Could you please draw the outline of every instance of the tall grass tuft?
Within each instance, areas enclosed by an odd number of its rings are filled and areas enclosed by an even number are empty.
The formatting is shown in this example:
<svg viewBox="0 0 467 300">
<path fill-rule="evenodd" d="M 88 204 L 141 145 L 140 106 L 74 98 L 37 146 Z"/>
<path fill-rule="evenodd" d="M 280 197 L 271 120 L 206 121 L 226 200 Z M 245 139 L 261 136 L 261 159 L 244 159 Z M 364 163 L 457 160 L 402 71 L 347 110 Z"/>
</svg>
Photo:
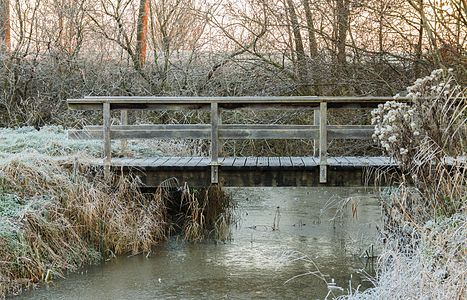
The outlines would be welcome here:
<svg viewBox="0 0 467 300">
<path fill-rule="evenodd" d="M 196 191 L 191 191 L 186 184 L 181 194 L 182 203 L 187 207 L 183 217 L 183 230 L 185 239 L 189 240 L 198 241 L 207 236 L 219 240 L 226 241 L 230 236 L 230 224 L 234 222 L 234 215 L 233 213 L 235 206 L 230 196 L 225 193 L 221 186 L 213 185 L 205 189 L 201 189 Z"/>
</svg>

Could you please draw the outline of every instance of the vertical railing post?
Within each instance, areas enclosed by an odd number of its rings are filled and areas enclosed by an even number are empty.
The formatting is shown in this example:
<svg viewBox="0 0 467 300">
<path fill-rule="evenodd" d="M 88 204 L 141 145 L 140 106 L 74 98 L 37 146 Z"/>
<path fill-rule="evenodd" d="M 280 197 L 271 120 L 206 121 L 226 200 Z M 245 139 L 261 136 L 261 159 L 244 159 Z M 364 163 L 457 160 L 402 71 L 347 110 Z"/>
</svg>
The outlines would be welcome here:
<svg viewBox="0 0 467 300">
<path fill-rule="evenodd" d="M 219 181 L 219 164 L 218 160 L 219 150 L 219 138 L 218 134 L 219 114 L 218 103 L 214 101 L 211 105 L 211 183 L 216 185 Z"/>
<path fill-rule="evenodd" d="M 327 145 L 328 147 L 327 138 L 327 102 L 320 102 L 320 109 L 319 113 L 320 117 L 319 134 L 319 167 L 320 171 L 319 182 L 322 183 L 326 183 L 327 179 Z"/>
<path fill-rule="evenodd" d="M 104 101 L 103 106 L 103 127 L 104 149 L 104 177 L 106 180 L 110 178 L 111 154 L 111 147 L 110 124 L 110 103 Z"/>
<path fill-rule="evenodd" d="M 313 125 L 318 126 L 320 125 L 320 109 L 319 107 L 315 109 L 313 109 L 314 115 L 314 119 Z M 313 142 L 313 155 L 314 157 L 318 157 L 319 155 L 319 141 L 318 139 L 314 139 Z"/>
<path fill-rule="evenodd" d="M 123 125 L 128 125 L 128 110 L 122 110 L 120 113 L 120 124 Z M 127 139 L 122 139 L 121 142 L 121 151 L 123 155 L 126 155 L 128 148 L 128 143 Z"/>
</svg>

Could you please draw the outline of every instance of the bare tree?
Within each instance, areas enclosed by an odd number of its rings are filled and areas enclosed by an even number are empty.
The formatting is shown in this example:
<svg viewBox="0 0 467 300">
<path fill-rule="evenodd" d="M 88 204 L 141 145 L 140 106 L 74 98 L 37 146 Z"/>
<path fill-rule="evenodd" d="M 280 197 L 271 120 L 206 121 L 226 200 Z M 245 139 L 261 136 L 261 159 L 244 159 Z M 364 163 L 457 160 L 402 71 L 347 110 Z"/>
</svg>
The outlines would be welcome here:
<svg viewBox="0 0 467 300">
<path fill-rule="evenodd" d="M 298 90 L 300 94 L 308 94 L 309 90 L 307 82 L 308 78 L 307 69 L 307 61 L 300 29 L 300 25 L 295 9 L 294 5 L 293 0 L 287 0 L 288 11 L 293 34 L 293 38 L 295 47 L 295 53 L 297 58 L 295 67 L 297 74 L 299 84 L 299 88 Z"/>
<path fill-rule="evenodd" d="M 318 53 L 318 48 L 316 39 L 314 23 L 313 18 L 313 12 L 312 12 L 310 7 L 309 0 L 302 0 L 305 12 L 307 26 L 308 32 L 309 47 L 310 57 L 313 58 L 317 57 Z"/>
<path fill-rule="evenodd" d="M 337 30 L 336 34 L 337 40 L 336 39 L 337 56 L 336 56 L 338 67 L 342 70 L 346 63 L 346 42 L 349 25 L 350 0 L 336 0 L 337 26 Z"/>
<path fill-rule="evenodd" d="M 8 0 L 0 0 L 0 23 L 1 21 L 0 28 L 0 51 L 4 51 L 9 52 L 11 48 L 10 27 L 10 1 Z"/>
<path fill-rule="evenodd" d="M 146 59 L 147 43 L 148 23 L 150 0 L 140 0 L 140 4 L 138 18 L 137 33 L 137 37 L 136 54 L 138 57 L 138 62 L 137 67 L 139 68 L 143 67 Z"/>
</svg>

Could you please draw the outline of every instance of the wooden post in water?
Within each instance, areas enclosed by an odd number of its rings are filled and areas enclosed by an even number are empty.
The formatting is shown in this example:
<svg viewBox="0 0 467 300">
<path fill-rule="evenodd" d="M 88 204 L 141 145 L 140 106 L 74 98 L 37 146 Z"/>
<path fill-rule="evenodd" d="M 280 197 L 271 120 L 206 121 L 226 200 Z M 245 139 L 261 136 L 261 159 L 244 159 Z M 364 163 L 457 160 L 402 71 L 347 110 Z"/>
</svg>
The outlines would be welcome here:
<svg viewBox="0 0 467 300">
<path fill-rule="evenodd" d="M 320 112 L 319 108 L 317 108 L 313 110 L 314 114 L 314 121 L 313 125 L 318 126 L 320 125 Z M 319 155 L 319 140 L 315 139 L 313 141 L 313 155 L 314 157 L 318 157 Z"/>
<path fill-rule="evenodd" d="M 121 125 L 128 125 L 128 110 L 122 110 L 120 114 L 120 121 Z M 126 155 L 128 148 L 128 143 L 127 139 L 122 139 L 121 142 L 121 149 L 122 155 Z"/>
<path fill-rule="evenodd" d="M 211 183 L 216 185 L 219 181 L 219 171 L 218 173 L 219 165 L 218 159 L 219 151 L 219 136 L 218 132 L 219 116 L 218 102 L 212 102 L 211 105 Z"/>
<path fill-rule="evenodd" d="M 104 148 L 104 177 L 106 180 L 110 179 L 111 154 L 111 147 L 110 124 L 110 103 L 104 101 L 103 106 L 103 126 Z"/>
<path fill-rule="evenodd" d="M 320 174 L 319 183 L 326 183 L 327 179 L 327 102 L 320 102 L 320 108 L 319 115 L 320 113 L 319 142 L 319 154 Z"/>
</svg>

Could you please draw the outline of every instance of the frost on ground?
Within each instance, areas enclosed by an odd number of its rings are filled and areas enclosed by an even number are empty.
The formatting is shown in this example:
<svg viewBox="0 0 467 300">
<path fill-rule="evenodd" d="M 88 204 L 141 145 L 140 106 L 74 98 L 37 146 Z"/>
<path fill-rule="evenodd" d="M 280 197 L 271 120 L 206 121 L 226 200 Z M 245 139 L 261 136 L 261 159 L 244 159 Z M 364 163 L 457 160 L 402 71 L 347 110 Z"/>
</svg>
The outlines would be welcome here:
<svg viewBox="0 0 467 300">
<path fill-rule="evenodd" d="M 37 131 L 34 127 L 12 128 L 0 128 L 0 158 L 5 158 L 13 154 L 41 154 L 49 156 L 86 155 L 94 157 L 102 157 L 102 141 L 74 140 L 67 138 L 67 130 L 60 126 L 46 126 Z M 183 140 L 138 140 L 138 141 L 128 141 L 128 150 L 124 155 L 133 156 L 154 156 L 167 155 L 180 156 L 189 154 L 200 155 L 202 151 L 202 144 Z M 120 155 L 120 143 L 113 140 L 112 145 L 113 155 Z"/>
<path fill-rule="evenodd" d="M 393 238 L 383 251 L 379 261 L 380 268 L 374 281 L 375 287 L 361 292 L 349 291 L 349 294 L 341 299 L 456 299 L 467 299 L 467 244 L 466 240 L 467 232 L 467 216 L 463 214 L 457 214 L 451 217 L 435 222 L 431 221 L 417 231 L 408 228 L 408 234 L 413 234 L 410 245 L 405 244 L 404 248 L 400 249 L 399 238 Z"/>
</svg>

